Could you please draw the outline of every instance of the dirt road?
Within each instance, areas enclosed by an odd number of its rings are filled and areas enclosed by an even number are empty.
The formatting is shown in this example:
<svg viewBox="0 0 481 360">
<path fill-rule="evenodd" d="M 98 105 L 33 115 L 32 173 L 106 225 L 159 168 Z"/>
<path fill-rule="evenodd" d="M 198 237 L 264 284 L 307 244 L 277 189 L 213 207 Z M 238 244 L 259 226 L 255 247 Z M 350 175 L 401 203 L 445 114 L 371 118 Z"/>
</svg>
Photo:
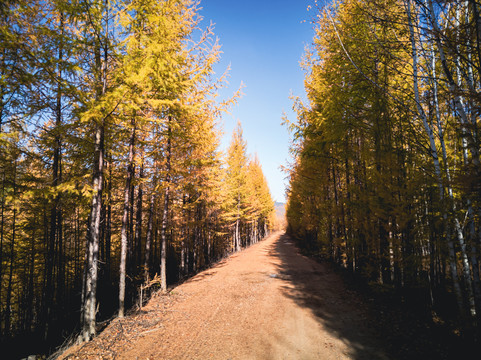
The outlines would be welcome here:
<svg viewBox="0 0 481 360">
<path fill-rule="evenodd" d="M 199 274 L 176 288 L 167 296 L 155 296 L 140 313 L 121 321 L 116 320 L 96 339 L 67 357 L 71 358 L 167 359 L 387 359 L 378 345 L 379 341 L 368 327 L 366 308 L 353 294 L 346 290 L 340 278 L 327 267 L 299 254 L 289 238 L 285 235 L 278 233 Z"/>
</svg>

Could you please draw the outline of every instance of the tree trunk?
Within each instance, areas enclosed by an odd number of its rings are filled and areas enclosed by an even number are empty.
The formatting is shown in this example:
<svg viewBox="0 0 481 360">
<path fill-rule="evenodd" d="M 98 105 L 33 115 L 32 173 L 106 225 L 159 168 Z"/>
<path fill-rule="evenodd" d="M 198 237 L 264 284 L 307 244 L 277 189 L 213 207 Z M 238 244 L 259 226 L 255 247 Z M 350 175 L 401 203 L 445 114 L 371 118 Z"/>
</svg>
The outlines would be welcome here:
<svg viewBox="0 0 481 360">
<path fill-rule="evenodd" d="M 32 327 L 33 318 L 34 298 L 34 284 L 35 272 L 34 274 L 35 266 L 35 248 L 36 232 L 36 228 L 34 228 L 31 235 L 30 244 L 30 250 L 29 273 L 28 278 L 29 280 L 27 290 L 26 308 L 25 325 L 25 330 L 29 332 Z"/>
<path fill-rule="evenodd" d="M 11 302 L 12 292 L 13 272 L 15 260 L 15 250 L 14 252 L 16 237 L 16 215 L 17 211 L 16 206 L 17 206 L 14 202 L 13 207 L 12 234 L 10 245 L 10 263 L 8 283 L 6 298 L 5 313 L 5 327 L 4 336 L 10 336 L 11 318 Z M 17 164 L 15 159 L 14 169 L 13 188 L 13 194 L 15 198 L 16 192 L 16 168 Z"/>
<path fill-rule="evenodd" d="M 238 217 L 236 221 L 235 232 L 235 237 L 234 235 L 235 241 L 235 250 L 236 252 L 240 251 L 240 220 Z"/>
<path fill-rule="evenodd" d="M 168 122 L 167 137 L 166 160 L 166 171 L 165 182 L 164 201 L 162 222 L 161 233 L 161 239 L 162 243 L 161 248 L 161 267 L 160 271 L 161 275 L 161 288 L 163 292 L 167 291 L 166 265 L 167 255 L 167 241 L 166 234 L 168 222 L 169 204 L 170 179 L 171 165 L 171 139 L 172 135 L 171 124 L 171 118 L 169 115 Z"/>
<path fill-rule="evenodd" d="M 146 239 L 145 249 L 144 266 L 144 282 L 148 284 L 150 273 L 150 262 L 153 233 L 153 220 L 154 216 L 155 194 L 155 187 L 154 185 L 150 199 L 149 213 L 147 230 Z"/>
<path fill-rule="evenodd" d="M 415 99 L 416 105 L 418 109 L 418 114 L 422 119 L 425 130 L 429 138 L 430 144 L 431 156 L 433 159 L 440 196 L 441 202 L 444 198 L 444 190 L 438 154 L 432 129 L 429 124 L 425 113 L 421 106 L 419 93 L 417 69 L 418 58 L 417 57 L 417 50 L 415 41 L 414 30 L 411 13 L 411 0 L 407 0 L 407 4 L 406 6 L 408 18 L 412 51 L 413 67 L 413 76 Z M 457 301 L 461 314 L 464 313 L 463 297 L 460 290 L 459 281 L 456 268 L 456 260 L 454 256 L 454 245 L 449 235 L 447 237 L 448 247 L 450 250 L 450 266 L 452 274 L 453 285 Z M 462 235 L 459 230 L 459 222 L 455 218 L 458 237 L 460 233 Z M 447 215 L 445 211 L 443 216 L 446 224 L 447 224 Z"/>
<path fill-rule="evenodd" d="M 144 167 L 144 157 L 142 154 L 142 163 L 139 172 L 139 178 L 138 193 L 136 211 L 136 222 L 134 242 L 135 243 L 137 255 L 136 264 L 141 265 L 142 253 L 141 248 L 142 242 L 141 238 L 142 232 L 142 215 L 143 193 L 143 189 Z"/>
<path fill-rule="evenodd" d="M 127 222 L 128 226 L 127 235 L 127 273 L 133 275 L 135 272 L 135 259 L 134 226 L 134 185 L 133 181 L 131 181 L 129 200 L 128 209 L 128 218 Z M 135 166 L 135 161 L 133 164 L 133 169 L 132 171 L 134 175 L 136 171 Z M 127 288 L 129 294 L 129 288 Z"/>
<path fill-rule="evenodd" d="M 134 169 L 133 164 L 136 127 L 135 122 L 135 114 L 132 119 L 132 131 L 130 139 L 128 160 L 127 173 L 124 195 L 124 204 L 122 220 L 121 235 L 121 243 L 120 266 L 119 275 L 120 273 L 119 288 L 119 311 L 118 315 L 120 319 L 124 317 L 125 303 L 126 275 L 127 252 L 128 242 L 127 229 L 128 231 L 128 218 L 131 199 L 130 200 L 131 192 L 131 181 L 132 183 Z"/>
<path fill-rule="evenodd" d="M 107 184 L 107 209 L 105 229 L 105 276 L 107 285 L 110 289 L 111 285 L 111 239 L 112 229 L 111 231 L 112 217 L 112 160 L 110 159 L 107 163 L 108 170 L 107 168 L 109 178 Z"/>
<path fill-rule="evenodd" d="M 99 241 L 100 235 L 102 200 L 104 161 L 104 137 L 106 117 L 96 120 L 94 150 L 95 158 L 93 170 L 93 193 L 89 223 L 86 264 L 87 269 L 85 279 L 85 292 L 84 290 L 85 301 L 82 307 L 82 331 L 80 339 L 84 341 L 90 340 L 96 333 L 96 303 L 98 272 Z M 96 68 L 98 70 L 97 79 L 96 100 L 99 100 L 106 93 L 107 85 L 107 42 L 105 42 L 104 52 L 102 61 L 101 48 L 98 39 L 94 49 L 95 54 Z"/>
<path fill-rule="evenodd" d="M 61 216 L 60 199 L 60 194 L 56 194 L 53 201 L 50 214 L 50 224 L 49 241 L 47 246 L 46 283 L 42 321 L 44 328 L 44 339 L 48 338 L 49 326 L 54 299 L 55 288 L 54 283 L 54 267 L 56 258 L 60 262 L 61 254 L 55 252 L 56 246 L 62 247 L 61 242 L 61 237 L 60 220 Z M 61 137 L 60 137 L 62 121 L 62 89 L 61 85 L 62 79 L 62 72 L 60 64 L 63 59 L 63 45 L 61 40 L 58 48 L 57 83 L 57 89 L 55 111 L 55 126 L 53 130 L 54 138 L 53 160 L 52 171 L 52 187 L 56 192 L 58 186 L 61 182 Z M 64 25 L 63 13 L 60 13 L 60 32 L 62 37 Z M 59 277 L 63 276 L 63 273 L 59 267 L 57 273 Z M 57 290 L 60 284 L 57 280 Z M 58 299 L 57 303 L 60 303 L 60 299 Z"/>
<path fill-rule="evenodd" d="M 82 330 L 79 340 L 88 341 L 96 334 L 96 320 L 98 269 L 99 246 L 101 219 L 103 182 L 104 178 L 105 132 L 106 122 L 109 115 L 104 115 L 108 109 L 102 109 L 102 113 L 97 119 L 93 119 L 95 123 L 94 160 L 92 184 L 93 192 L 88 229 L 88 234 L 86 250 L 86 267 L 84 289 L 84 300 L 82 308 Z M 95 101 L 100 101 L 107 91 L 107 76 L 109 36 L 109 0 L 104 0 L 99 5 L 105 25 L 105 33 L 95 39 L 94 47 L 93 51 L 95 60 L 95 65 L 94 69 L 96 82 L 95 93 Z"/>
<path fill-rule="evenodd" d="M 186 194 L 183 195 L 182 204 L 182 218 L 181 241 L 181 250 L 180 259 L 179 278 L 183 278 L 185 274 L 185 259 L 187 232 L 188 234 L 187 227 L 188 221 L 186 217 L 186 208 L 187 198 Z"/>
<path fill-rule="evenodd" d="M 463 133 L 468 133 L 468 129 L 466 128 L 468 121 L 464 106 L 458 87 L 448 66 L 447 60 L 444 51 L 443 45 L 440 38 L 440 31 L 437 22 L 432 0 L 428 0 L 429 13 L 435 39 L 440 57 L 443 70 L 448 81 L 448 88 L 454 98 L 454 102 L 459 118 Z M 456 215 L 454 216 L 455 228 L 457 238 L 461 251 L 462 268 L 465 281 L 466 281 L 470 315 L 475 318 L 476 314 L 476 308 L 473 290 L 473 286 L 471 276 L 471 272 L 469 264 L 464 236 L 460 223 Z M 463 145 L 469 147 L 472 154 L 472 161 L 476 168 L 479 168 L 478 152 L 472 141 Z M 452 189 L 450 189 L 449 194 L 454 215 L 456 212 L 454 200 L 452 193 Z"/>
<path fill-rule="evenodd" d="M 3 287 L 3 252 L 4 236 L 5 214 L 5 172 L 3 173 L 2 186 L 1 200 L 0 223 L 0 302 L 2 298 L 1 295 Z M 0 318 L 0 335 L 2 334 L 1 317 Z M 0 313 L 2 312 L 1 305 L 0 307 Z"/>
<path fill-rule="evenodd" d="M 239 192 L 238 196 L 237 209 L 237 217 L 235 231 L 236 232 L 235 237 L 236 241 L 235 242 L 235 251 L 237 252 L 241 250 L 241 245 L 240 226 L 240 212 L 241 200 L 241 196 Z"/>
<path fill-rule="evenodd" d="M 86 267 L 87 267 L 85 283 L 85 302 L 83 308 L 83 324 L 82 337 L 84 341 L 90 340 L 96 333 L 95 325 L 96 319 L 96 295 L 98 275 L 99 235 L 100 237 L 100 222 L 102 202 L 103 166 L 104 142 L 104 125 L 102 120 L 102 124 L 98 124 L 95 136 L 95 156 L 96 158 L 94 168 L 93 186 L 94 194 L 92 200 L 88 237 Z"/>
</svg>

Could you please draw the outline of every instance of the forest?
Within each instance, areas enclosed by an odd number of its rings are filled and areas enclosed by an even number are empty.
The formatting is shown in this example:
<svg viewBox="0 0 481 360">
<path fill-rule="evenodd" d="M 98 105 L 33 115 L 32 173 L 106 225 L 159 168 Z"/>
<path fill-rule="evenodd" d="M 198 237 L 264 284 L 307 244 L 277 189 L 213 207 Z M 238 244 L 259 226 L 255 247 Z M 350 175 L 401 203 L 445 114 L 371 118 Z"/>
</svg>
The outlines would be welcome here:
<svg viewBox="0 0 481 360">
<path fill-rule="evenodd" d="M 219 118 L 235 104 L 241 94 L 240 90 L 228 99 L 218 99 L 218 92 L 226 82 L 227 73 L 216 76 L 214 68 L 222 53 L 211 26 L 202 29 L 198 0 L 5 0 L 0 2 L 0 345 L 3 350 L 13 349 L 23 356 L 29 351 L 48 353 L 74 333 L 81 342 L 91 339 L 106 320 L 116 316 L 121 317 L 138 304 L 140 286 L 147 292 L 155 290 L 167 291 L 168 286 L 263 238 L 275 225 L 274 204 L 258 158 L 249 154 L 239 122 L 227 151 L 221 151 Z"/>
<path fill-rule="evenodd" d="M 389 293 L 400 302 L 412 304 L 426 316 L 451 326 L 467 338 L 479 340 L 481 319 L 480 243 L 481 235 L 480 99 L 481 81 L 481 4 L 476 0 L 450 1 L 424 0 L 339 0 L 317 10 L 314 20 L 315 37 L 304 58 L 306 99 L 296 98 L 293 103 L 297 113 L 297 121 L 285 121 L 292 135 L 287 214 L 289 232 L 306 253 L 331 260 L 382 293 Z"/>
</svg>

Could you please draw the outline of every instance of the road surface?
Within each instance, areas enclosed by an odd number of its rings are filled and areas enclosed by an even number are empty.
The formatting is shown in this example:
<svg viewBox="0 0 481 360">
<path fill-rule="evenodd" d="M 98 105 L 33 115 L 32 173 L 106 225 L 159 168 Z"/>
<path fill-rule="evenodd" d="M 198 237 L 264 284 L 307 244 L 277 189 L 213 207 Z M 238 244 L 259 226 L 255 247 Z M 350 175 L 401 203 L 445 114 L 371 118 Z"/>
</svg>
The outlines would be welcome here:
<svg viewBox="0 0 481 360">
<path fill-rule="evenodd" d="M 199 274 L 172 290 L 170 295 L 156 295 L 142 311 L 122 320 L 114 320 L 99 337 L 80 348 L 74 348 L 67 352 L 69 359 L 226 359 L 388 359 L 380 346 L 381 342 L 369 325 L 367 308 L 355 294 L 347 290 L 339 276 L 327 265 L 318 263 L 300 254 L 289 237 L 281 233 L 277 233 L 221 262 L 214 267 Z"/>
</svg>

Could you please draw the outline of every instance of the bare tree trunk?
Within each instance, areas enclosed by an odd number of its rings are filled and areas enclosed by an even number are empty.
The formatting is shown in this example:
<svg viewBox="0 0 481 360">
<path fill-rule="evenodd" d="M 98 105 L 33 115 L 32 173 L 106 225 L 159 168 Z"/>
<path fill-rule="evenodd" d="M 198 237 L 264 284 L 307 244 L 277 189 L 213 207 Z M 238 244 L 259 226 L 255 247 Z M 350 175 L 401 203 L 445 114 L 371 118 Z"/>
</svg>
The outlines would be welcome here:
<svg viewBox="0 0 481 360">
<path fill-rule="evenodd" d="M 473 13 L 473 18 L 475 27 L 476 35 L 476 51 L 478 59 L 478 72 L 481 76 L 481 22 L 480 13 L 478 7 L 478 1 L 476 0 L 468 0 L 471 5 Z M 478 75 L 478 81 L 481 81 L 481 79 Z"/>
<path fill-rule="evenodd" d="M 5 313 L 5 329 L 4 333 L 6 336 L 10 336 L 11 318 L 11 303 L 12 289 L 13 275 L 13 271 L 15 260 L 15 250 L 14 252 L 16 237 L 16 212 L 17 214 L 16 204 L 13 204 L 12 236 L 10 243 L 10 263 L 8 283 L 6 298 Z M 15 198 L 16 192 L 16 174 L 17 160 L 15 160 L 14 169 L 13 190 L 13 194 Z"/>
<path fill-rule="evenodd" d="M 61 216 L 60 201 L 60 194 L 56 194 L 54 198 L 50 213 L 50 224 L 49 241 L 47 247 L 46 282 L 45 295 L 41 320 L 43 325 L 44 339 L 48 338 L 49 326 L 54 299 L 55 288 L 54 283 L 54 268 L 56 258 L 59 262 L 61 257 L 60 253 L 56 254 L 55 249 L 57 244 L 61 250 L 61 237 L 60 220 Z M 52 169 L 52 188 L 56 191 L 58 186 L 61 182 L 61 139 L 60 135 L 62 120 L 62 86 L 61 88 L 62 76 L 61 63 L 63 59 L 63 45 L 61 40 L 58 48 L 57 83 L 57 89 L 55 111 L 55 126 L 53 130 L 54 138 L 53 160 Z M 60 13 L 60 27 L 61 37 L 63 34 L 64 22 L 63 13 Z M 59 267 L 57 272 L 59 281 L 63 273 Z M 57 291 L 60 285 L 57 280 Z"/>
<path fill-rule="evenodd" d="M 481 279 L 479 270 L 478 253 L 478 247 L 481 241 L 481 227 L 479 227 L 480 234 L 476 233 L 474 209 L 470 199 L 468 199 L 469 222 L 471 253 L 471 263 L 473 275 L 474 292 L 478 321 L 478 325 L 481 320 Z M 472 14 L 474 17 L 474 22 L 477 40 L 479 40 L 479 14 L 476 2 L 469 0 L 465 2 L 465 24 L 468 28 L 471 24 L 470 2 L 471 4 Z M 471 120 L 470 128 L 474 144 L 478 144 L 477 113 L 476 106 L 471 98 L 470 102 Z M 476 93 L 473 66 L 473 56 L 474 50 L 468 52 L 467 59 L 468 72 L 467 81 L 469 89 L 472 93 Z M 473 49 L 472 39 L 468 36 L 466 39 L 466 49 Z M 480 170 L 478 167 L 474 174 L 478 180 L 479 186 L 479 174 Z M 477 47 L 478 57 L 480 54 L 479 41 L 477 41 Z M 478 207 L 478 215 L 481 215 L 481 207 Z M 471 156 L 479 156 L 479 151 Z M 472 190 L 474 198 L 476 198 L 476 192 Z"/>
<path fill-rule="evenodd" d="M 90 232 L 90 215 L 87 222 L 87 236 L 86 234 L 87 243 L 85 247 L 83 266 L 81 282 L 82 286 L 81 297 L 81 306 L 80 323 L 83 325 L 86 308 L 85 310 L 87 283 L 87 274 L 88 268 L 89 254 Z M 78 342 L 83 341 L 83 332 L 79 337 Z M 79 229 L 81 224 L 78 224 Z"/>
<path fill-rule="evenodd" d="M 111 228 L 112 208 L 112 160 L 110 159 L 107 163 L 107 169 L 109 178 L 107 184 L 107 209 L 105 229 L 105 270 L 106 268 L 105 276 L 106 280 L 110 289 L 111 285 L 111 236 L 112 232 Z"/>
<path fill-rule="evenodd" d="M 63 78 L 61 65 L 59 65 L 57 70 L 58 82 L 56 105 L 55 143 L 53 173 L 53 187 L 55 188 L 62 183 L 62 141 L 61 137 L 62 115 L 62 102 L 63 90 L 61 85 Z M 54 207 L 52 210 L 52 221 L 55 216 L 55 230 L 51 228 L 51 232 L 55 232 L 54 236 L 56 239 L 58 247 L 57 262 L 57 293 L 56 302 L 62 306 L 63 304 L 63 296 L 65 277 L 65 273 L 63 265 L 63 239 L 62 218 L 61 195 L 59 192 L 54 201 Z M 61 38 L 58 55 L 59 62 L 63 62 L 63 39 Z M 61 36 L 63 36 L 64 28 L 64 16 L 62 12 L 60 15 L 60 26 Z"/>
<path fill-rule="evenodd" d="M 212 253 L 211 255 L 212 249 L 212 240 L 210 231 L 208 231 L 207 238 L 207 260 L 209 264 L 210 264 L 212 257 Z"/>
<path fill-rule="evenodd" d="M 235 243 L 235 250 L 236 252 L 240 251 L 240 222 L 239 218 L 237 218 L 235 228 L 235 237 L 234 235 Z"/>
<path fill-rule="evenodd" d="M 241 245 L 240 226 L 240 213 L 241 197 L 239 192 L 238 196 L 237 209 L 237 217 L 235 231 L 235 251 L 237 252 L 241 250 Z"/>
<path fill-rule="evenodd" d="M 161 275 L 161 288 L 163 292 L 167 291 L 166 265 L 167 255 L 167 239 L 166 234 L 168 222 L 169 204 L 170 181 L 171 163 L 171 139 L 172 135 L 171 124 L 171 117 L 169 117 L 168 122 L 167 137 L 166 160 L 166 169 L 165 184 L 164 199 L 163 214 L 161 232 L 161 239 L 162 243 L 161 248 L 161 267 L 160 271 Z"/>
<path fill-rule="evenodd" d="M 7 337 L 10 335 L 11 313 L 11 303 L 12 289 L 13 271 L 15 259 L 15 255 L 14 248 L 16 237 L 16 209 L 14 206 L 13 215 L 13 224 L 12 237 L 10 245 L 10 262 L 8 284 L 6 297 L 5 314 L 5 329 L 4 333 Z"/>
<path fill-rule="evenodd" d="M 418 64 L 417 51 L 411 12 L 411 0 L 407 0 L 406 8 L 407 12 L 412 50 L 413 68 L 413 76 L 415 100 L 418 111 L 418 116 L 420 116 L 423 122 L 424 127 L 429 139 L 430 143 L 431 156 L 433 159 L 434 165 L 441 201 L 444 199 L 444 188 L 441 173 L 441 169 L 433 132 L 429 124 L 425 113 L 420 102 L 417 69 Z M 454 245 L 449 235 L 450 231 L 447 231 L 447 239 L 449 251 L 450 265 L 454 289 L 459 309 L 462 315 L 464 312 L 463 297 L 460 288 L 456 264 L 456 260 L 454 252 Z M 455 221 L 456 229 L 459 230 L 459 223 L 456 218 Z M 447 215 L 444 211 L 443 217 L 447 225 Z M 459 237 L 460 232 L 456 231 Z"/>
<path fill-rule="evenodd" d="M 433 0 L 428 0 L 429 12 L 432 27 L 433 27 L 435 39 L 440 57 L 443 70 L 448 81 L 448 86 L 449 90 L 454 97 L 455 108 L 456 108 L 462 128 L 463 132 L 467 133 L 469 131 L 466 128 L 468 121 L 463 102 L 459 94 L 458 87 L 454 80 L 450 69 L 449 69 L 443 46 L 440 37 L 440 31 L 437 23 L 432 1 Z M 471 271 L 467 255 L 466 245 L 462 229 L 457 216 L 454 216 L 456 235 L 461 251 L 462 268 L 465 281 L 466 281 L 470 314 L 474 318 L 476 315 L 476 307 L 471 276 Z M 472 161 L 476 168 L 479 168 L 478 152 L 474 145 L 464 144 L 464 146 L 469 146 L 472 154 Z M 456 210 L 453 196 L 451 191 L 450 195 L 453 211 L 454 214 Z"/>
<path fill-rule="evenodd" d="M 127 237 L 127 273 L 133 275 L 135 272 L 135 246 L 134 239 L 135 241 L 134 234 L 134 185 L 133 181 L 131 181 L 129 200 L 128 209 L 128 218 L 127 222 L 128 226 Z M 135 160 L 133 163 L 133 169 L 132 171 L 134 175 L 136 170 L 135 167 Z"/>
<path fill-rule="evenodd" d="M 118 314 L 119 318 L 123 318 L 125 308 L 126 268 L 127 256 L 128 238 L 127 234 L 128 226 L 128 219 L 130 203 L 131 189 L 131 183 L 133 178 L 134 166 L 133 168 L 134 148 L 136 128 L 135 121 L 135 114 L 132 119 L 132 131 L 130 139 L 128 160 L 127 173 L 124 195 L 124 206 L 122 219 L 121 236 L 120 270 L 119 271 L 120 275 L 119 286 L 119 312 Z"/>
<path fill-rule="evenodd" d="M 96 333 L 95 325 L 96 319 L 96 295 L 98 275 L 98 263 L 101 209 L 102 205 L 103 164 L 104 144 L 104 125 L 103 122 L 97 126 L 95 137 L 95 152 L 96 158 L 94 170 L 93 186 L 94 194 L 92 201 L 89 229 L 89 237 L 87 245 L 87 251 L 85 291 L 85 296 L 82 337 L 84 341 L 90 340 Z"/>
<path fill-rule="evenodd" d="M 2 298 L 1 295 L 3 287 L 3 253 L 4 235 L 5 213 L 4 215 L 5 209 L 5 172 L 3 173 L 2 186 L 1 201 L 0 224 L 0 302 Z M 2 334 L 1 319 L 0 315 L 0 335 Z M 0 313 L 2 312 L 1 305 L 0 307 Z"/>
<path fill-rule="evenodd" d="M 142 161 L 141 166 L 139 172 L 139 178 L 138 193 L 136 211 L 136 222 L 134 242 L 135 243 L 137 255 L 136 264 L 141 265 L 142 253 L 141 244 L 142 246 L 142 241 L 141 237 L 142 233 L 142 216 L 143 194 L 143 189 L 144 167 L 144 156 L 142 153 Z"/>
<path fill-rule="evenodd" d="M 85 280 L 85 301 L 82 308 L 82 329 L 80 340 L 87 341 L 91 339 L 96 333 L 96 308 L 97 304 L 96 300 L 98 275 L 98 264 L 102 201 L 104 162 L 104 137 L 106 117 L 96 120 L 95 141 L 95 158 L 93 170 L 93 193 L 88 233 L 86 266 L 87 268 Z M 94 49 L 95 55 L 96 69 L 98 70 L 97 79 L 96 100 L 99 100 L 106 92 L 107 88 L 108 36 L 108 25 L 106 31 L 104 48 L 102 49 L 98 39 Z M 103 60 L 101 53 L 103 51 Z"/>
<path fill-rule="evenodd" d="M 144 283 L 148 283 L 149 279 L 150 269 L 150 262 L 151 252 L 153 233 L 153 219 L 154 215 L 155 195 L 155 186 L 154 186 L 150 199 L 149 214 L 147 230 L 146 239 L 145 249 L 144 266 Z"/>
<path fill-rule="evenodd" d="M 35 273 L 34 275 L 35 263 L 35 248 L 36 228 L 34 228 L 31 235 L 30 244 L 30 250 L 29 273 L 28 278 L 29 280 L 27 290 L 26 310 L 25 323 L 25 330 L 30 331 L 32 326 L 33 318 L 33 313 L 34 301 L 33 303 L 34 295 L 34 281 Z"/>
<path fill-rule="evenodd" d="M 187 240 L 187 233 L 188 235 L 187 227 L 188 221 L 186 217 L 186 210 L 187 196 L 185 193 L 183 196 L 182 204 L 183 202 L 182 211 L 182 220 L 181 241 L 181 248 L 180 261 L 179 278 L 182 278 L 185 274 L 185 256 Z"/>
</svg>

